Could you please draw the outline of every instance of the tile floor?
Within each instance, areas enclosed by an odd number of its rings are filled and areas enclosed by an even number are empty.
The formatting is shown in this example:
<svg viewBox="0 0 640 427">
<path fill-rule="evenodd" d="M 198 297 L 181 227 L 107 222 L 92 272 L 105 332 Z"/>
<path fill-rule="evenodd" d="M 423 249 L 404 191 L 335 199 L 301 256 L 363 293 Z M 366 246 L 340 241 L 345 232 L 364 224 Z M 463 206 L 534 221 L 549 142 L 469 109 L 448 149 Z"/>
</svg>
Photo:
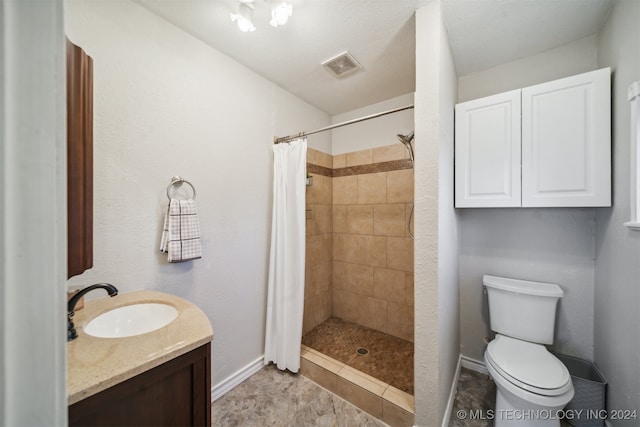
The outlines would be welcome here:
<svg viewBox="0 0 640 427">
<path fill-rule="evenodd" d="M 495 383 L 491 380 L 489 376 L 463 367 L 460 372 L 458 379 L 456 395 L 450 418 L 449 427 L 489 427 L 493 425 L 493 421 L 488 419 L 488 410 L 495 407 L 495 396 L 496 390 Z M 476 419 L 471 419 L 471 414 Z"/>
<path fill-rule="evenodd" d="M 212 423 L 214 427 L 228 427 L 232 426 L 245 427 L 277 426 L 298 427 L 332 426 L 339 427 L 389 427 L 386 424 L 302 376 L 280 371 L 272 365 L 264 368 L 212 404 Z M 488 376 L 462 367 L 459 377 L 455 400 L 450 419 L 449 427 L 491 427 L 494 421 L 487 419 L 470 419 L 469 415 L 473 410 L 477 414 L 487 414 L 488 409 L 495 407 L 495 384 Z M 564 421 L 560 424 L 564 427 L 571 427 Z M 461 418 L 457 413 L 464 414 Z"/>
<path fill-rule="evenodd" d="M 302 339 L 303 344 L 342 363 L 374 377 L 407 393 L 413 394 L 413 364 L 414 346 L 412 342 L 389 335 L 385 333 L 337 318 L 330 318 L 304 335 Z M 366 349 L 368 353 L 364 354 L 357 353 L 360 348 Z"/>
<path fill-rule="evenodd" d="M 496 386 L 489 376 L 466 368 L 462 368 L 458 379 L 456 396 L 450 419 L 449 427 L 489 427 L 493 426 L 493 420 L 488 417 L 488 409 L 495 409 L 495 400 Z M 566 421 L 561 420 L 561 427 L 571 427 Z M 475 419 L 470 419 L 473 412 Z"/>
<path fill-rule="evenodd" d="M 302 426 L 373 427 L 386 427 L 386 424 L 302 376 L 280 371 L 272 365 L 264 368 L 217 401 L 212 404 L 212 423 L 214 427 L 240 426 L 244 427 L 273 426 L 285 426 L 298 427 Z M 463 368 L 459 377 L 457 393 L 449 427 L 480 427 L 491 426 L 492 422 L 488 420 L 473 420 L 456 417 L 457 411 L 486 410 L 493 407 L 495 399 L 495 386 L 488 376 Z"/>
<path fill-rule="evenodd" d="M 272 365 L 265 367 L 221 398 L 212 404 L 212 426 L 217 427 L 237 426 L 246 427 L 280 426 L 303 427 L 323 426 L 350 427 L 386 427 L 386 424 L 312 382 L 302 376 L 280 371 Z"/>
</svg>

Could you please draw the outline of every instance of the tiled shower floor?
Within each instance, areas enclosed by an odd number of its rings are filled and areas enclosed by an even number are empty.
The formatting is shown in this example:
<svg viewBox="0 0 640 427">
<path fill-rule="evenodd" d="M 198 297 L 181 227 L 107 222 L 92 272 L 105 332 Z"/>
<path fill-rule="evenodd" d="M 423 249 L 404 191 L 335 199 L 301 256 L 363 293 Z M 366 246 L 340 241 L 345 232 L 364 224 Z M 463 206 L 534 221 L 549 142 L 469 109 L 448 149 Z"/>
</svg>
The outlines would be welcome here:
<svg viewBox="0 0 640 427">
<path fill-rule="evenodd" d="M 414 356 L 414 347 L 413 343 L 378 331 L 336 318 L 330 318 L 303 336 L 302 343 L 328 356 L 410 394 L 414 394 L 413 374 Z M 368 353 L 364 355 L 358 353 L 359 348 L 367 349 Z"/>
</svg>

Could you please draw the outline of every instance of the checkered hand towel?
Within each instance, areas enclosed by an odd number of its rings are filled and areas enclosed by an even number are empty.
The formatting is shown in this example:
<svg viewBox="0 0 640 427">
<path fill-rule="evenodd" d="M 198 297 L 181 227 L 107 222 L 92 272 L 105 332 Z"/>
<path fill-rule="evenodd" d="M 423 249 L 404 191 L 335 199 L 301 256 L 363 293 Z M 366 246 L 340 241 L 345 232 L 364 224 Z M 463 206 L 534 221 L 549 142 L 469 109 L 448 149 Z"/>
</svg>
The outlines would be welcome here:
<svg viewBox="0 0 640 427">
<path fill-rule="evenodd" d="M 199 222 L 194 199 L 186 200 L 171 199 L 168 208 L 164 224 L 160 250 L 168 254 L 168 262 L 181 262 L 189 260 L 201 258 L 202 255 Z"/>
</svg>

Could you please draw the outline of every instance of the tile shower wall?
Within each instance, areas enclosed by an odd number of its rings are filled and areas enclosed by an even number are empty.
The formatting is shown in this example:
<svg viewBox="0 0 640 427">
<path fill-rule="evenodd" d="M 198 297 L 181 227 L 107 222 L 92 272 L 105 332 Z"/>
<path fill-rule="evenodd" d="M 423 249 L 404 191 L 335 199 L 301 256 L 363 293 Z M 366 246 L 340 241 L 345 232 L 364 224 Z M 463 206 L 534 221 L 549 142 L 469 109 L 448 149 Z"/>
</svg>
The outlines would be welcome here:
<svg viewBox="0 0 640 427">
<path fill-rule="evenodd" d="M 333 309 L 332 274 L 333 242 L 332 230 L 333 228 L 332 207 L 333 190 L 331 173 L 332 169 L 332 156 L 313 149 L 307 148 L 307 163 L 309 172 L 312 176 L 312 185 L 306 187 L 306 256 L 303 334 L 309 331 L 332 315 Z"/>
<path fill-rule="evenodd" d="M 338 155 L 333 158 L 333 315 L 413 342 L 413 241 L 406 230 L 413 201 L 413 171 L 407 158 L 406 148 L 399 144 Z"/>
<path fill-rule="evenodd" d="M 333 315 L 413 342 L 413 241 L 406 231 L 413 199 L 413 174 L 406 150 L 400 143 L 388 146 L 332 156 L 313 149 L 308 149 L 307 160 L 309 171 L 313 178 L 313 185 L 307 187 L 307 237 L 304 322 L 303 334 Z"/>
</svg>

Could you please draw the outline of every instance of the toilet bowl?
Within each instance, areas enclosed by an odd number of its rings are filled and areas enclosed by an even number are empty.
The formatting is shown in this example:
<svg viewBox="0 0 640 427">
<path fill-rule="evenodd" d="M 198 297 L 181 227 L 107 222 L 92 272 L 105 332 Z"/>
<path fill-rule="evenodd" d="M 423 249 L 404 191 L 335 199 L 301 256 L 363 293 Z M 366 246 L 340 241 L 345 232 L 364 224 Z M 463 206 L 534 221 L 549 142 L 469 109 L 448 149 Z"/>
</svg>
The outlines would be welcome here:
<svg viewBox="0 0 640 427">
<path fill-rule="evenodd" d="M 528 427 L 559 426 L 558 416 L 574 395 L 570 374 L 565 366 L 542 345 L 514 339 L 505 336 L 497 335 L 495 340 L 491 341 L 484 356 L 485 364 L 497 387 L 496 408 L 494 412 L 495 426 L 524 426 Z"/>
<path fill-rule="evenodd" d="M 484 362 L 497 388 L 494 415 L 494 427 L 560 427 L 559 416 L 565 405 L 573 398 L 574 390 L 568 370 L 561 361 L 548 351 L 544 344 L 551 344 L 553 340 L 556 304 L 563 293 L 560 287 L 554 284 L 534 282 L 488 276 L 483 276 L 483 283 L 487 290 L 489 304 L 491 329 L 496 333 L 495 339 L 490 342 L 484 354 Z"/>
</svg>

